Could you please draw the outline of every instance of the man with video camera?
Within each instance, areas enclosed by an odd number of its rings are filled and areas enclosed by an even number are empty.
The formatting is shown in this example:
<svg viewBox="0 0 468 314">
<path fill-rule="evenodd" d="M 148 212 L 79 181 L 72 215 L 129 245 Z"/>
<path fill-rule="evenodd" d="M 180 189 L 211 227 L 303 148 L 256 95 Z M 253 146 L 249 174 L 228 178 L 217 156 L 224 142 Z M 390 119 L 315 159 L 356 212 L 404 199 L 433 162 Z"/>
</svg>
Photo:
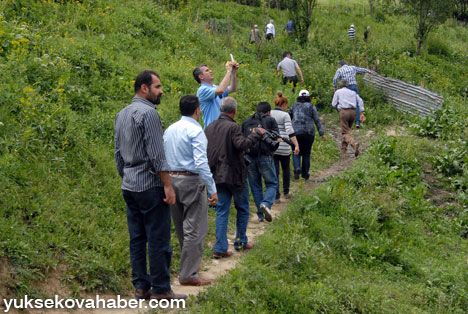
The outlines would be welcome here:
<svg viewBox="0 0 468 314">
<path fill-rule="evenodd" d="M 261 222 L 265 220 L 272 222 L 271 207 L 275 199 L 278 182 L 275 170 L 273 156 L 274 151 L 278 148 L 281 138 L 279 134 L 279 129 L 276 120 L 270 116 L 271 106 L 268 102 L 260 102 L 257 106 L 257 112 L 245 121 L 242 126 L 243 136 L 248 136 L 254 128 L 264 128 L 266 133 L 262 135 L 262 140 L 248 150 L 245 156 L 248 163 L 248 178 L 251 190 L 257 209 L 258 220 Z M 265 182 L 266 189 L 264 194 L 263 192 L 262 177 Z"/>
</svg>

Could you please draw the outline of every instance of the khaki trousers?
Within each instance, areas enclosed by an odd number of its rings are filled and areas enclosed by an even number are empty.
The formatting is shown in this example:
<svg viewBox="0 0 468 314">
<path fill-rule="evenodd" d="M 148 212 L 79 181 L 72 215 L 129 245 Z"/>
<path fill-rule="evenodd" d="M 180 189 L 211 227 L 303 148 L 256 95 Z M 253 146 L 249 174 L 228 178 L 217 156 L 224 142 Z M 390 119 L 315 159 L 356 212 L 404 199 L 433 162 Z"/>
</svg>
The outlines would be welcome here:
<svg viewBox="0 0 468 314">
<path fill-rule="evenodd" d="M 351 145 L 355 150 L 356 146 L 356 143 L 352 137 L 351 136 L 351 128 L 355 120 L 356 116 L 356 111 L 353 107 L 352 109 L 343 109 L 339 111 L 341 130 L 342 136 L 341 153 L 346 153 L 348 145 L 348 144 Z"/>
<path fill-rule="evenodd" d="M 171 182 L 176 194 L 176 203 L 170 206 L 173 220 L 181 248 L 181 257 L 179 279 L 180 282 L 187 282 L 198 279 L 198 268 L 202 259 L 204 239 L 208 232 L 208 216 L 207 195 L 205 186 L 199 176 L 171 175 Z"/>
</svg>

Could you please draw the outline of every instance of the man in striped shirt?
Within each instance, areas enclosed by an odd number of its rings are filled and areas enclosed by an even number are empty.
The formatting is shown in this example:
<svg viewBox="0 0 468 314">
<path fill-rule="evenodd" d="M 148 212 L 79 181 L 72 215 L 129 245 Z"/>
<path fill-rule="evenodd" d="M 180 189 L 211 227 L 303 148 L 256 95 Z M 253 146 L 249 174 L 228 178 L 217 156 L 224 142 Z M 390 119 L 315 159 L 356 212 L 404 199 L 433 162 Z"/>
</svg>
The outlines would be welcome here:
<svg viewBox="0 0 468 314">
<path fill-rule="evenodd" d="M 348 31 L 348 35 L 351 41 L 354 41 L 355 37 L 355 31 L 353 23 L 350 27 L 350 29 Z"/>
<path fill-rule="evenodd" d="M 170 205 L 175 203 L 175 195 L 168 172 L 169 170 L 163 147 L 163 137 L 161 121 L 155 106 L 160 103 L 160 98 L 163 93 L 159 75 L 152 71 L 142 71 L 135 80 L 135 96 L 130 104 L 119 112 L 116 117 L 114 126 L 115 136 L 115 157 L 117 170 L 122 180 L 122 193 L 127 206 L 127 219 L 130 238 L 130 257 L 132 269 L 132 282 L 135 288 L 135 298 L 140 299 L 185 299 L 186 295 L 174 294 L 170 285 L 170 265 L 172 254 L 172 249 L 170 245 L 171 227 Z M 147 245 L 148 249 L 150 276 L 147 272 Z"/>
<path fill-rule="evenodd" d="M 339 63 L 339 67 L 335 74 L 333 80 L 333 84 L 334 90 L 336 93 L 338 80 L 347 80 L 348 84 L 347 88 L 352 90 L 359 94 L 357 85 L 356 76 L 358 74 L 366 73 L 370 73 L 370 69 L 362 68 L 355 66 L 351 66 L 347 65 L 345 61 L 341 60 Z M 359 110 L 359 106 L 356 106 L 356 127 L 360 129 L 360 124 L 361 122 L 359 118 L 360 117 Z"/>
</svg>

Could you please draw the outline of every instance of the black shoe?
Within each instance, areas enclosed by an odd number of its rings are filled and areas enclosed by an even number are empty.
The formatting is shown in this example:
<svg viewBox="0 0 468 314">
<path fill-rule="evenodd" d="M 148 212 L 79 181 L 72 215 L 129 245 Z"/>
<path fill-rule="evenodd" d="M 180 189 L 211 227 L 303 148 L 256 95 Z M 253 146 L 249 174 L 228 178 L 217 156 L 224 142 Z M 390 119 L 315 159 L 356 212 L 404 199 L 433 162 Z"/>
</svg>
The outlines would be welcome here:
<svg viewBox="0 0 468 314">
<path fill-rule="evenodd" d="M 359 122 L 355 122 L 357 130 L 358 129 L 362 128 L 361 127 L 361 123 Z"/>
<path fill-rule="evenodd" d="M 294 178 L 295 180 L 299 180 L 301 172 L 301 170 L 299 169 L 295 169 L 294 172 Z"/>
</svg>

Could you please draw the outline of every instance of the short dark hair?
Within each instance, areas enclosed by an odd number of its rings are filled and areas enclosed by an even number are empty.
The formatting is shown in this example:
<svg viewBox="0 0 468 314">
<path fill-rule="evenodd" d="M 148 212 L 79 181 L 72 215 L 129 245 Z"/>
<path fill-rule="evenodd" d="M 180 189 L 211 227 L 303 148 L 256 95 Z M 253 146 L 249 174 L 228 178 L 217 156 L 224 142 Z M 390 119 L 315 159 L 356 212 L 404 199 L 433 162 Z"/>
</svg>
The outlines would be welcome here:
<svg viewBox="0 0 468 314">
<path fill-rule="evenodd" d="M 257 112 L 266 113 L 270 111 L 271 111 L 271 105 L 267 102 L 260 102 L 257 106 Z"/>
<path fill-rule="evenodd" d="M 179 106 L 181 114 L 184 116 L 192 116 L 200 105 L 199 101 L 197 96 L 191 95 L 184 95 L 180 100 Z"/>
<path fill-rule="evenodd" d="M 311 101 L 311 97 L 309 96 L 301 96 L 297 97 L 297 102 L 304 103 L 310 103 Z"/>
<path fill-rule="evenodd" d="M 206 64 L 203 64 L 199 65 L 194 69 L 193 74 L 195 80 L 200 84 L 201 82 L 199 76 L 201 74 L 203 74 L 203 70 L 200 68 L 207 66 Z"/>
<path fill-rule="evenodd" d="M 153 75 L 159 78 L 160 80 L 159 74 L 153 71 L 149 70 L 146 70 L 139 73 L 136 78 L 135 80 L 134 89 L 137 94 L 140 90 L 142 85 L 146 85 L 150 87 L 152 83 L 152 77 Z"/>
<path fill-rule="evenodd" d="M 291 55 L 291 52 L 287 51 L 286 50 L 283 54 L 283 58 L 288 57 L 286 56 Z"/>
<path fill-rule="evenodd" d="M 342 65 L 346 65 L 346 61 L 344 60 L 340 60 L 339 63 L 339 65 L 344 66 Z"/>
</svg>

